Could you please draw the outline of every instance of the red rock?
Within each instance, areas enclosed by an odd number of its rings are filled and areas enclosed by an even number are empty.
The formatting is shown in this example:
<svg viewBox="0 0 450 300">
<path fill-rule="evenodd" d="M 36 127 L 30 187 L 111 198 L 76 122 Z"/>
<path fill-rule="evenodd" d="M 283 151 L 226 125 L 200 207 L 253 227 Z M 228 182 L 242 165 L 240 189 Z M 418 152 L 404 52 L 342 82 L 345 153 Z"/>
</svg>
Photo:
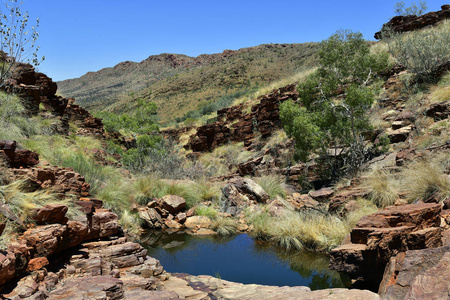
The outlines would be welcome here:
<svg viewBox="0 0 450 300">
<path fill-rule="evenodd" d="M 34 258 L 29 261 L 27 270 L 31 272 L 32 271 L 38 270 L 48 265 L 49 263 L 48 259 L 45 257 L 36 257 L 38 258 Z"/>
<path fill-rule="evenodd" d="M 88 226 L 82 222 L 78 221 L 68 221 L 67 224 L 67 229 L 63 237 L 62 249 L 67 249 L 81 244 L 87 237 L 89 232 L 88 230 Z"/>
<path fill-rule="evenodd" d="M 68 219 L 65 216 L 68 210 L 68 206 L 61 204 L 48 204 L 43 207 L 36 210 L 34 216 L 33 214 L 33 219 L 39 224 L 52 224 L 56 223 L 63 224 L 67 223 Z"/>
<path fill-rule="evenodd" d="M 441 211 L 441 205 L 432 203 L 424 204 L 426 203 L 420 203 L 418 204 L 411 204 L 403 206 L 389 207 L 378 212 L 364 217 L 356 224 L 356 228 L 368 227 L 377 228 L 381 228 L 403 226 L 413 226 L 416 230 L 431 227 L 440 227 L 440 219 L 439 215 Z"/>
<path fill-rule="evenodd" d="M 85 278 L 68 278 L 64 281 L 64 285 L 57 288 L 49 293 L 49 298 L 51 299 L 58 300 L 74 298 L 83 299 L 123 299 L 124 292 L 122 288 L 123 284 L 121 280 L 107 276 L 95 276 L 97 277 Z"/>
<path fill-rule="evenodd" d="M 195 216 L 191 217 L 188 217 L 185 222 L 184 225 L 186 228 L 191 228 L 189 229 L 196 228 L 209 228 L 209 227 L 211 224 L 211 222 L 209 218 L 205 216 Z"/>
<path fill-rule="evenodd" d="M 95 209 L 94 208 L 94 203 L 90 201 L 76 201 L 75 203 L 77 204 L 82 212 L 88 215 L 92 214 L 93 213 Z"/>
<path fill-rule="evenodd" d="M 397 143 L 406 141 L 410 134 L 413 129 L 413 125 L 409 125 L 404 127 L 403 127 L 396 130 L 390 131 L 387 132 L 387 136 L 389 137 L 391 143 Z"/>
<path fill-rule="evenodd" d="M 195 208 L 191 208 L 187 211 L 186 216 L 187 217 L 191 217 L 195 215 Z"/>
<path fill-rule="evenodd" d="M 275 130 L 281 128 L 281 122 L 279 116 L 279 104 L 288 99 L 296 100 L 298 96 L 296 85 L 292 84 L 282 88 L 274 90 L 269 94 L 258 97 L 259 103 L 252 106 L 251 113 L 244 113 L 245 105 L 240 105 L 222 109 L 218 111 L 217 122 L 204 125 L 198 128 L 196 134 L 191 136 L 185 148 L 193 150 L 195 152 L 200 152 L 211 151 L 216 147 L 228 143 L 229 141 L 242 142 L 247 146 L 251 145 L 252 140 L 255 136 L 255 132 L 259 132 L 263 138 L 267 137 Z"/>
<path fill-rule="evenodd" d="M 55 224 L 49 225 L 39 226 L 35 228 L 29 229 L 23 234 L 22 238 L 26 243 L 33 251 L 37 256 L 48 256 L 56 252 L 61 249 L 61 245 L 63 236 L 67 229 L 67 225 Z"/>
<path fill-rule="evenodd" d="M 174 220 L 166 220 L 164 224 L 169 228 L 176 229 L 180 229 L 184 226 L 182 225 L 176 221 Z"/>
</svg>

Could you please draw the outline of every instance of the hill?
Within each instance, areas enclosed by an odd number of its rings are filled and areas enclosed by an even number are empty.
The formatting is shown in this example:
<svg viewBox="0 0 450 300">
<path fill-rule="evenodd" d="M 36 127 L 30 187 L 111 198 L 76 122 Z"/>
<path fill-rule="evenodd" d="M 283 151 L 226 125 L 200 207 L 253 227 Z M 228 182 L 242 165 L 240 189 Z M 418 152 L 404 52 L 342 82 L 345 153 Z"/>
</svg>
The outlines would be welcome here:
<svg viewBox="0 0 450 300">
<path fill-rule="evenodd" d="M 58 82 L 58 93 L 66 97 L 76 97 L 77 103 L 86 108 L 99 111 L 108 110 L 116 112 L 128 112 L 133 110 L 137 98 L 142 98 L 149 101 L 154 101 L 158 107 L 158 115 L 163 123 L 176 117 L 180 117 L 188 111 L 197 109 L 218 99 L 222 96 L 245 93 L 255 88 L 292 75 L 315 64 L 318 44 L 312 43 L 303 44 L 278 44 L 264 45 L 236 50 L 226 50 L 222 53 L 193 57 L 177 54 L 162 54 L 150 57 L 139 63 L 125 61 L 111 68 L 106 68 L 96 72 L 90 72 L 79 78 Z"/>
</svg>

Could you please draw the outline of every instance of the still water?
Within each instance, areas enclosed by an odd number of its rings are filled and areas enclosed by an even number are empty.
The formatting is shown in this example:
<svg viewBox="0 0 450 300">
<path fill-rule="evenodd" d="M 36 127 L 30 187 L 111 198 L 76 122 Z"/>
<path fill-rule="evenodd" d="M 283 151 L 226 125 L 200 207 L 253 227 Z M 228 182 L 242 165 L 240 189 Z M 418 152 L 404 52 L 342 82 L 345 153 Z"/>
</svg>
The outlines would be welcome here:
<svg viewBox="0 0 450 300">
<path fill-rule="evenodd" d="M 193 275 L 209 275 L 219 277 L 225 280 L 247 284 L 256 284 L 286 286 L 308 286 L 313 290 L 329 288 L 344 287 L 344 278 L 338 273 L 328 268 L 329 256 L 298 251 L 288 252 L 282 249 L 256 241 L 246 234 L 241 234 L 230 238 L 204 237 L 198 237 L 183 233 L 165 234 L 159 231 L 151 231 L 142 237 L 141 244 L 148 249 L 148 255 L 159 259 L 165 270 L 171 273 L 187 273 Z"/>
</svg>

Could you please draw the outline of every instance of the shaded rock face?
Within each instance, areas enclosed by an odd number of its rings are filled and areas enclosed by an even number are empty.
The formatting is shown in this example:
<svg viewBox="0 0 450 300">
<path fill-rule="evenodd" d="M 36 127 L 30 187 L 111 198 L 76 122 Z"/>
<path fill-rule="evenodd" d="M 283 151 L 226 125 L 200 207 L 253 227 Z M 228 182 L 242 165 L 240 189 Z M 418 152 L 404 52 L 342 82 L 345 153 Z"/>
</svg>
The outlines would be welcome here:
<svg viewBox="0 0 450 300">
<path fill-rule="evenodd" d="M 404 32 L 416 30 L 432 25 L 434 25 L 443 20 L 450 18 L 450 5 L 443 5 L 440 11 L 432 12 L 419 16 L 410 15 L 408 16 L 396 16 L 392 18 L 389 22 L 384 24 L 380 32 L 375 33 L 375 39 L 383 39 L 383 32 L 390 30 L 397 32 Z"/>
<path fill-rule="evenodd" d="M 441 246 L 442 242 L 440 223 L 441 204 L 426 203 L 385 208 L 379 212 L 363 217 L 357 224 L 350 234 L 351 242 L 334 249 L 330 253 L 331 258 L 330 267 L 335 270 L 347 273 L 351 277 L 364 284 L 375 290 L 380 282 L 386 265 L 392 257 L 401 252 L 418 249 L 433 248 Z"/>
<path fill-rule="evenodd" d="M 429 117 L 431 117 L 436 121 L 447 119 L 450 115 L 450 100 L 449 100 L 433 104 L 427 109 L 426 114 Z"/>
<path fill-rule="evenodd" d="M 450 273 L 450 246 L 420 250 L 413 250 L 402 252 L 391 258 L 385 269 L 382 282 L 379 289 L 380 296 L 384 299 L 446 299 L 450 292 L 450 287 L 448 283 Z"/>
<path fill-rule="evenodd" d="M 14 168 L 27 167 L 33 166 L 39 164 L 39 158 L 38 154 L 29 150 L 23 149 L 17 149 L 17 145 L 16 141 L 4 140 L 0 140 L 0 156 L 9 166 Z"/>
<path fill-rule="evenodd" d="M 238 142 L 244 142 L 245 146 L 250 146 L 254 137 L 256 132 L 259 132 L 263 138 L 270 136 L 273 131 L 281 127 L 281 122 L 279 116 L 279 104 L 289 99 L 297 100 L 298 96 L 296 89 L 296 85 L 292 84 L 280 89 L 275 90 L 269 94 L 258 97 L 259 103 L 252 106 L 250 113 L 244 113 L 245 105 L 240 105 L 222 109 L 217 112 L 217 122 L 199 127 L 196 134 L 191 136 L 189 141 L 185 148 L 191 149 L 195 152 L 201 152 L 210 151 L 217 147 L 225 144 L 231 141 Z"/>
</svg>

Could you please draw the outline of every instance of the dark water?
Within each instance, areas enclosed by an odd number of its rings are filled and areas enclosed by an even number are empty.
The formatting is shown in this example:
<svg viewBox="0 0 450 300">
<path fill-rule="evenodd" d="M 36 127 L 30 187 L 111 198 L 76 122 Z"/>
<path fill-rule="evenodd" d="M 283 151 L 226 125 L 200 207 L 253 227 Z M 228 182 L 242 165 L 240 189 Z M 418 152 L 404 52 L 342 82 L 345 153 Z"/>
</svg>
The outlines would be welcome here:
<svg viewBox="0 0 450 300">
<path fill-rule="evenodd" d="M 244 233 L 231 238 L 203 237 L 196 237 L 183 233 L 165 234 L 157 231 L 150 232 L 141 239 L 141 243 L 147 248 L 150 256 L 157 258 L 168 272 L 175 273 L 186 273 L 194 275 L 209 275 L 219 277 L 225 280 L 247 284 L 258 284 L 284 286 L 309 286 L 312 290 L 340 287 L 344 287 L 343 280 L 339 273 L 332 271 L 328 268 L 329 258 L 324 255 L 296 251 L 288 253 L 284 250 L 257 242 Z"/>
</svg>

